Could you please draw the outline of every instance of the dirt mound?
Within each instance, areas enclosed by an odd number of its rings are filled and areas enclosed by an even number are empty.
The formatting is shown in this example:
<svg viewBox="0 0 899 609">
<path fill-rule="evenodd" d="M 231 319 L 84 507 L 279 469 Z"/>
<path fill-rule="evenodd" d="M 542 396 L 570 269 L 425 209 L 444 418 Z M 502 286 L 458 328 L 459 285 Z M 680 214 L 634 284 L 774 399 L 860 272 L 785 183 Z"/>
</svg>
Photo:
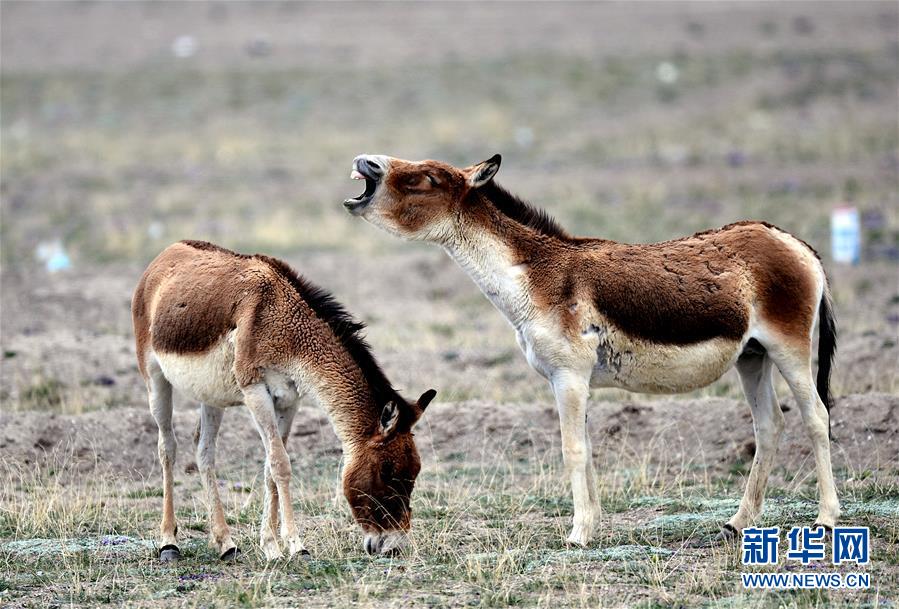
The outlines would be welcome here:
<svg viewBox="0 0 899 609">
<path fill-rule="evenodd" d="M 744 402 L 717 397 L 713 399 L 590 403 L 589 421 L 595 456 L 600 463 L 631 459 L 680 472 L 685 466 L 725 471 L 752 459 L 754 448 L 750 411 Z M 68 415 L 29 412 L 0 415 L 0 449 L 10 462 L 33 463 L 63 456 L 83 472 L 101 468 L 129 478 L 158 474 L 155 422 L 145 409 L 124 408 L 113 411 Z M 473 400 L 459 403 L 433 403 L 415 434 L 425 462 L 438 467 L 461 455 L 479 453 L 484 460 L 504 457 L 527 458 L 539 453 L 560 457 L 559 423 L 554 406 L 550 403 L 504 404 Z M 834 467 L 839 471 L 859 472 L 899 463 L 899 397 L 885 394 L 847 396 L 838 400 L 833 411 Z M 304 463 L 340 453 L 340 446 L 322 409 L 304 405 L 297 415 L 289 447 L 294 462 Z M 263 459 L 260 440 L 244 408 L 234 408 L 228 412 L 219 436 L 220 464 L 222 468 Z M 797 411 L 786 402 L 787 426 L 777 463 L 811 466 L 813 456 Z M 179 442 L 179 467 L 191 472 L 193 460 L 193 434 L 198 416 L 193 408 L 182 408 L 175 413 L 176 436 Z"/>
</svg>

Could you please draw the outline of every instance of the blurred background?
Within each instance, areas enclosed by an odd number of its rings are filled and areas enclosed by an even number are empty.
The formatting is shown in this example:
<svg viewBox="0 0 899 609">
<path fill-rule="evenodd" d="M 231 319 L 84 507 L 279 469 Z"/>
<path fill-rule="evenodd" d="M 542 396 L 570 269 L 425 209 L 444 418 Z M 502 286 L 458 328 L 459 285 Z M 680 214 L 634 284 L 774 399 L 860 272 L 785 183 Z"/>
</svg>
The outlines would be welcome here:
<svg viewBox="0 0 899 609">
<path fill-rule="evenodd" d="M 470 3 L 14 2 L 1 3 L 0 116 L 2 187 L 0 339 L 3 351 L 0 391 L 5 410 L 45 408 L 67 412 L 145 403 L 131 344 L 129 296 L 145 265 L 166 245 L 180 239 L 208 239 L 232 249 L 276 254 L 328 289 L 370 325 L 369 340 L 396 385 L 410 395 L 436 385 L 442 399 L 549 400 L 544 381 L 529 370 L 506 324 L 459 269 L 436 248 L 401 242 L 346 214 L 340 203 L 360 190 L 348 177 L 354 155 L 378 152 L 409 159 L 434 158 L 465 166 L 500 152 L 505 160 L 497 181 L 555 215 L 571 232 L 633 242 L 661 241 L 745 218 L 771 221 L 814 245 L 830 267 L 843 334 L 835 377 L 837 392 L 898 391 L 899 265 L 899 6 L 895 2 L 633 3 Z M 831 213 L 846 204 L 858 210 L 862 234 L 860 264 L 851 267 L 831 261 Z M 729 376 L 705 393 L 739 396 L 738 382 Z"/>
</svg>

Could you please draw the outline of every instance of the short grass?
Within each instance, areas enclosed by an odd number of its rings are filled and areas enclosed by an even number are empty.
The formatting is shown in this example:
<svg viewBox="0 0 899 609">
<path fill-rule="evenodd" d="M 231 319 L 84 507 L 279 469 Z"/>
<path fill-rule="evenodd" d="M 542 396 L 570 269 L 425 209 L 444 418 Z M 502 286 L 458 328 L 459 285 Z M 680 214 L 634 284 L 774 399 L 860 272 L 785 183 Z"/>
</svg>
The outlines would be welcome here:
<svg viewBox="0 0 899 609">
<path fill-rule="evenodd" d="M 301 470 L 292 488 L 312 559 L 266 563 L 259 554 L 256 537 L 261 504 L 256 473 L 246 469 L 229 472 L 231 482 L 241 478 L 252 492 L 221 482 L 230 520 L 244 554 L 236 564 L 222 564 L 205 543 L 206 516 L 196 476 L 182 477 L 176 492 L 183 558 L 174 567 L 157 563 L 154 539 L 161 500 L 157 481 L 126 483 L 107 475 L 85 478 L 62 458 L 53 466 L 3 468 L 1 484 L 4 500 L 0 514 L 0 600 L 4 606 L 23 607 L 116 605 L 158 607 L 241 606 L 485 607 L 526 606 L 579 607 L 771 606 L 816 607 L 832 604 L 853 607 L 888 607 L 899 592 L 899 489 L 870 471 L 842 494 L 844 514 L 853 524 L 872 527 L 872 564 L 862 569 L 871 575 L 872 587 L 866 591 L 752 593 L 741 590 L 739 549 L 725 545 L 692 546 L 695 541 L 709 540 L 737 505 L 743 478 L 730 474 L 710 478 L 706 472 L 663 473 L 630 456 L 617 456 L 620 468 L 602 467 L 598 485 L 604 510 L 597 541 L 587 549 L 571 548 L 562 543 L 570 522 L 571 503 L 556 457 L 537 456 L 470 461 L 454 457 L 426 468 L 413 497 L 414 523 L 411 549 L 400 558 L 370 558 L 361 551 L 361 537 L 336 489 L 337 458 Z M 812 523 L 816 509 L 813 490 L 772 487 L 762 523 L 787 527 Z M 777 571 L 796 569 L 782 560 Z"/>
</svg>

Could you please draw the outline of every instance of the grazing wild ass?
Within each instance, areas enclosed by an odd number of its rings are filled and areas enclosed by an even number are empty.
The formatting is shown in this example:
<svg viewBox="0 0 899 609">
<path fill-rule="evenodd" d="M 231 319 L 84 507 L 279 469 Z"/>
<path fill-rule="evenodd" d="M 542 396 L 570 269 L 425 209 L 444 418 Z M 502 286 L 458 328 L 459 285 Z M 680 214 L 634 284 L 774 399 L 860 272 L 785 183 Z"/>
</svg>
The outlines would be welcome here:
<svg viewBox="0 0 899 609">
<path fill-rule="evenodd" d="M 159 428 L 158 445 L 164 488 L 160 559 L 178 559 L 173 502 L 173 474 L 176 446 L 172 423 L 172 386 L 201 404 L 196 440 L 196 456 L 209 508 L 211 544 L 225 561 L 237 555 L 218 492 L 215 468 L 215 439 L 226 407 L 247 405 L 265 447 L 265 502 L 260 535 L 262 549 L 267 560 L 282 557 L 276 532 L 280 524 L 280 537 L 290 555 L 306 553 L 294 516 L 290 495 L 291 465 L 285 446 L 300 398 L 307 392 L 324 407 L 344 448 L 343 490 L 354 517 L 364 531 L 364 548 L 370 553 L 392 553 L 403 546 L 410 523 L 410 497 L 421 462 L 410 430 L 437 392 L 429 390 L 415 403 L 406 402 L 391 386 L 361 335 L 362 327 L 329 294 L 308 282 L 280 260 L 261 255 L 243 256 L 206 242 L 186 241 L 169 246 L 148 266 L 133 295 L 132 310 L 139 370 L 147 385 L 151 412 Z"/>
<path fill-rule="evenodd" d="M 719 538 L 730 538 L 757 518 L 785 420 L 774 392 L 772 372 L 776 365 L 794 394 L 815 454 L 819 495 L 818 525 L 833 527 L 840 513 L 831 466 L 829 438 L 829 375 L 835 347 L 835 329 L 825 272 L 814 250 L 798 238 L 763 222 L 741 222 L 673 241 L 640 245 L 571 236 L 545 213 L 510 194 L 493 181 L 502 160 L 499 155 L 463 170 L 437 161 L 412 162 L 384 156 L 362 155 L 355 159 L 350 177 L 366 180 L 365 193 L 343 204 L 352 214 L 405 239 L 431 241 L 443 247 L 511 323 L 529 364 L 551 383 L 560 416 L 564 464 L 573 491 L 573 527 L 567 541 L 581 545 L 589 543 L 599 513 L 590 439 L 586 432 L 586 405 L 590 387 L 616 387 L 638 392 L 677 393 L 707 386 L 736 365 L 752 413 L 757 447 L 740 508 L 723 526 Z M 820 317 L 817 388 L 811 369 L 813 328 Z"/>
</svg>

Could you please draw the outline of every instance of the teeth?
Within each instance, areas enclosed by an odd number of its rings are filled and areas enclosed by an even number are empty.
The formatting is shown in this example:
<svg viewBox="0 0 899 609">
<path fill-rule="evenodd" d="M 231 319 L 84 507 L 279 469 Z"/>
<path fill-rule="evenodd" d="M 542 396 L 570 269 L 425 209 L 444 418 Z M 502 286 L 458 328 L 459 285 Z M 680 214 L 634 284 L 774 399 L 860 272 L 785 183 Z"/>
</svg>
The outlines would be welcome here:
<svg viewBox="0 0 899 609">
<path fill-rule="evenodd" d="M 350 178 L 356 180 L 364 180 L 365 178 L 359 171 L 354 168 L 350 174 Z"/>
</svg>

